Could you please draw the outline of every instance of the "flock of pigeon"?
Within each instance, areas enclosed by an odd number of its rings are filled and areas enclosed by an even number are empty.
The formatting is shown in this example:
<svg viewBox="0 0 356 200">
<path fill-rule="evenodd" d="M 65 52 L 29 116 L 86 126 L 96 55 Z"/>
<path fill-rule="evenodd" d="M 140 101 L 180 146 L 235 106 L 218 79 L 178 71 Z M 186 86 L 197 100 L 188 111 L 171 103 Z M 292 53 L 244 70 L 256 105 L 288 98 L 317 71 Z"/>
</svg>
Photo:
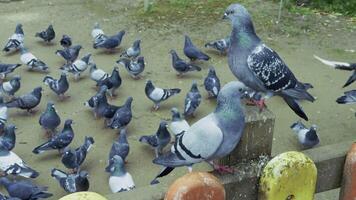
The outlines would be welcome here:
<svg viewBox="0 0 356 200">
<path fill-rule="evenodd" d="M 257 36 L 249 13 L 241 4 L 232 4 L 226 10 L 223 18 L 231 21 L 232 31 L 229 37 L 204 44 L 208 48 L 213 48 L 222 54 L 227 54 L 229 67 L 239 81 L 230 82 L 221 88 L 219 79 L 213 67 L 209 68 L 209 72 L 203 83 L 209 97 L 216 100 L 216 109 L 211 113 L 190 126 L 184 118 L 192 116 L 203 100 L 195 80 L 186 96 L 182 115 L 177 108 L 171 108 L 172 118 L 171 122 L 162 120 L 155 134 L 140 137 L 139 141 L 152 147 L 155 152 L 154 164 L 163 166 L 163 170 L 154 178 L 151 184 L 158 184 L 158 179 L 168 174 L 177 167 L 187 166 L 190 172 L 193 164 L 205 161 L 221 172 L 233 172 L 232 168 L 215 163 L 214 160 L 228 155 L 238 144 L 244 130 L 245 118 L 241 98 L 247 103 L 256 105 L 262 110 L 265 106 L 265 99 L 275 95 L 280 96 L 295 113 L 304 120 L 309 120 L 298 101 L 304 100 L 314 102 L 314 97 L 306 90 L 313 88 L 311 84 L 300 82 L 280 57 Z M 61 68 L 61 76 L 57 79 L 46 74 L 43 81 L 62 101 L 68 98 L 65 94 L 69 87 L 68 74 L 72 74 L 75 80 L 79 80 L 82 74 L 89 68 L 90 78 L 95 81 L 98 92 L 84 104 L 91 109 L 96 118 L 104 118 L 105 125 L 110 128 L 119 130 L 118 139 L 113 142 L 105 171 L 109 173 L 109 187 L 113 193 L 132 190 L 135 186 L 132 176 L 125 170 L 125 162 L 130 150 L 126 127 L 132 119 L 132 97 L 128 97 L 125 103 L 120 106 L 108 104 L 107 95 L 114 98 L 116 90 L 121 86 L 122 81 L 118 71 L 118 67 L 114 67 L 111 74 L 97 68 L 89 53 L 78 59 L 81 45 L 73 45 L 70 36 L 64 34 L 59 43 L 64 48 L 55 52 L 64 59 L 65 63 Z M 29 93 L 19 96 L 14 95 L 20 88 L 21 77 L 15 75 L 6 82 L 6 77 L 22 64 L 0 64 L 0 77 L 3 81 L 0 88 L 0 127 L 3 133 L 0 138 L 0 167 L 4 177 L 0 178 L 0 183 L 5 187 L 12 198 L 25 199 L 47 198 L 53 195 L 44 187 L 37 186 L 28 181 L 11 181 L 5 176 L 10 174 L 34 179 L 40 174 L 26 164 L 21 158 L 11 151 L 15 147 L 16 136 L 15 132 L 16 126 L 7 122 L 7 108 L 18 108 L 30 112 L 40 103 L 42 95 L 42 87 L 36 87 Z M 94 142 L 93 137 L 85 137 L 82 145 L 74 150 L 68 147 L 75 135 L 71 125 L 74 122 L 70 119 L 65 120 L 63 129 L 57 133 L 56 128 L 62 123 L 52 101 L 48 102 L 46 110 L 40 116 L 39 123 L 46 131 L 49 140 L 33 149 L 33 154 L 41 154 L 51 150 L 57 150 L 61 155 L 61 160 L 68 172 L 53 168 L 51 174 L 68 193 L 89 190 L 88 171 L 79 169 Z M 196 61 L 208 61 L 210 57 L 197 48 L 186 34 L 183 53 L 190 61 L 180 58 L 175 50 L 171 50 L 172 66 L 180 77 L 191 71 L 202 71 Z M 19 24 L 3 50 L 7 52 L 20 51 L 23 64 L 28 66 L 29 70 L 48 71 L 48 66 L 25 48 L 24 41 L 24 34 L 21 23 Z M 118 66 L 122 65 L 133 79 L 139 79 L 145 68 L 144 58 L 141 54 L 140 40 L 136 40 L 131 47 L 124 51 L 117 62 Z M 112 36 L 107 36 L 96 22 L 91 34 L 93 38 L 93 47 L 112 51 L 121 44 L 126 31 L 121 31 Z M 147 80 L 144 93 L 153 103 L 152 111 L 157 110 L 164 101 L 181 92 L 180 88 L 165 89 L 153 84 L 153 80 Z M 297 135 L 300 142 L 305 148 L 311 148 L 319 143 L 315 124 L 309 129 L 299 121 L 290 126 Z M 46 42 L 51 42 L 56 36 L 51 24 L 47 29 L 34 35 Z M 356 102 L 356 91 L 350 91 L 337 102 Z M 355 65 L 337 64 L 339 69 L 356 70 Z M 172 141 L 171 151 L 165 152 L 164 148 Z M 348 84 L 354 81 L 354 76 Z M 8 199 L 4 195 L 1 199 Z"/>
</svg>

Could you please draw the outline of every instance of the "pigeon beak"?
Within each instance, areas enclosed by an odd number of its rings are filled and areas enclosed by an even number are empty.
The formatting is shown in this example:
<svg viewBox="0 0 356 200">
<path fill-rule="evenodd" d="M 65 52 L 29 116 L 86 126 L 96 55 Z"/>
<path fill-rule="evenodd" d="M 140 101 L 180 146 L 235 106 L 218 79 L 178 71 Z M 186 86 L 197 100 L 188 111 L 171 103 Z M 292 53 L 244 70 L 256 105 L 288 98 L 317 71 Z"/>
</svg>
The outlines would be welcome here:
<svg viewBox="0 0 356 200">
<path fill-rule="evenodd" d="M 222 18 L 223 20 L 228 19 L 228 17 L 227 13 L 224 13 L 223 17 Z"/>
</svg>

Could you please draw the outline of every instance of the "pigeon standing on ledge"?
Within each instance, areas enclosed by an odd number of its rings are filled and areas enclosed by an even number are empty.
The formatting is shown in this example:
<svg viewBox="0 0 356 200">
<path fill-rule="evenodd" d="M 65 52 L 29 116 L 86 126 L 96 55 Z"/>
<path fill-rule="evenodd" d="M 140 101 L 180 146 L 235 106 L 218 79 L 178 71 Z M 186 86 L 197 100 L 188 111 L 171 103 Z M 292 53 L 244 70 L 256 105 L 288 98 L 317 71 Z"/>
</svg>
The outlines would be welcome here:
<svg viewBox="0 0 356 200">
<path fill-rule="evenodd" d="M 315 58 L 326 65 L 330 66 L 336 69 L 351 71 L 353 71 L 353 73 L 348 79 L 344 85 L 343 87 L 346 87 L 353 83 L 356 79 L 356 63 L 350 63 L 334 61 L 331 61 L 323 59 L 315 55 L 314 54 L 314 58 Z"/>
<path fill-rule="evenodd" d="M 226 10 L 224 16 L 225 19 L 230 19 L 232 24 L 232 32 L 230 38 L 230 46 L 228 54 L 228 61 L 230 69 L 235 76 L 248 87 L 256 91 L 265 93 L 269 96 L 277 95 L 281 96 L 291 109 L 300 117 L 308 121 L 307 115 L 304 112 L 299 104 L 298 100 L 307 100 L 311 102 L 315 100 L 313 96 L 309 94 L 303 84 L 299 82 L 288 67 L 276 52 L 263 43 L 256 33 L 249 13 L 241 4 L 231 4 Z M 263 102 L 256 105 L 264 105 Z"/>
</svg>

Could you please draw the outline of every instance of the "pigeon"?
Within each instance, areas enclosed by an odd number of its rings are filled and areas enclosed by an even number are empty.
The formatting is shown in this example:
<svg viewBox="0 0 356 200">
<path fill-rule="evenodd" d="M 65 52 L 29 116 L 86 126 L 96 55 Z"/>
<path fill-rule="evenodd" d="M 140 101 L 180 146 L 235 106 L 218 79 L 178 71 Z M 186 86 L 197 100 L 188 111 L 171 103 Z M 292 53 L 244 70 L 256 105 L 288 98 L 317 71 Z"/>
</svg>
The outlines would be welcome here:
<svg viewBox="0 0 356 200">
<path fill-rule="evenodd" d="M 72 63 L 78 58 L 79 52 L 82 48 L 82 46 L 80 45 L 76 45 L 74 46 L 70 46 L 72 47 L 65 48 L 62 50 L 57 50 L 55 53 L 55 54 L 64 58 L 67 62 L 67 64 Z"/>
<path fill-rule="evenodd" d="M 74 150 L 69 149 L 64 152 L 61 160 L 64 166 L 69 169 L 73 171 L 73 172 L 77 172 L 84 161 L 86 157 L 87 154 L 94 143 L 94 139 L 91 137 L 85 137 L 84 144 Z"/>
<path fill-rule="evenodd" d="M 8 112 L 8 109 L 6 105 L 3 100 L 3 97 L 0 96 L 0 131 L 3 130 L 7 121 L 8 115 L 7 110 Z"/>
<path fill-rule="evenodd" d="M 98 69 L 95 63 L 91 63 L 93 64 L 90 64 L 90 70 L 89 68 L 90 76 L 90 77 L 93 81 L 98 82 L 107 78 L 108 76 L 109 78 L 109 74 L 104 71 L 105 70 L 99 69 Z"/>
<path fill-rule="evenodd" d="M 20 55 L 20 60 L 21 60 L 23 64 L 27 65 L 28 69 L 31 70 L 42 71 L 46 71 L 48 70 L 48 66 L 42 61 L 36 57 L 30 52 L 29 53 L 28 49 L 22 46 L 20 48 L 21 57 Z"/>
<path fill-rule="evenodd" d="M 171 50 L 170 53 L 172 56 L 172 67 L 179 73 L 176 75 L 180 76 L 185 73 L 192 71 L 201 71 L 201 68 L 199 66 L 193 65 L 189 63 L 186 62 L 180 58 L 179 57 L 175 50 Z"/>
<path fill-rule="evenodd" d="M 104 32 L 100 27 L 99 23 L 95 23 L 94 26 L 93 31 L 92 29 L 91 35 L 94 41 L 94 45 L 95 45 L 102 42 L 107 39 L 107 37 L 104 33 Z"/>
<path fill-rule="evenodd" d="M 96 43 L 94 43 L 93 48 L 95 49 L 100 48 L 109 49 L 107 50 L 112 50 L 120 45 L 123 37 L 125 35 L 125 31 L 123 30 L 117 33 L 117 34 L 106 38 L 100 42 Z"/>
<path fill-rule="evenodd" d="M 6 82 L 0 83 L 0 96 L 7 96 L 14 97 L 14 94 L 20 89 L 21 85 L 21 77 L 18 75 L 13 76 L 10 80 Z"/>
<path fill-rule="evenodd" d="M 338 98 L 336 101 L 338 104 L 351 104 L 356 103 L 356 90 L 352 90 L 344 92 L 344 95 Z"/>
<path fill-rule="evenodd" d="M 29 181 L 30 180 L 11 181 L 7 178 L 6 177 L 2 177 L 1 179 L 0 177 L 0 185 L 3 185 L 11 197 L 20 199 L 25 200 L 33 200 L 49 198 L 50 197 L 54 195 L 52 194 L 47 191 L 48 187 L 38 186 L 36 185 Z"/>
<path fill-rule="evenodd" d="M 2 170 L 4 175 L 8 175 L 8 174 L 21 176 L 27 178 L 35 178 L 39 176 L 39 173 L 26 164 L 18 155 L 11 151 L 9 151 L 5 149 L 0 148 L 0 170 Z"/>
<path fill-rule="evenodd" d="M 73 63 L 64 65 L 61 67 L 59 68 L 62 70 L 73 74 L 74 75 L 74 79 L 77 80 L 80 78 L 81 73 L 82 73 L 87 69 L 90 62 L 90 60 L 91 54 L 88 54 L 86 55 L 80 59 L 77 60 Z"/>
<path fill-rule="evenodd" d="M 14 34 L 8 39 L 8 41 L 3 49 L 3 51 L 8 53 L 13 52 L 20 49 L 20 47 L 24 42 L 24 33 L 22 28 L 22 24 L 17 24 L 16 27 Z"/>
<path fill-rule="evenodd" d="M 316 131 L 317 131 L 317 127 L 316 125 L 312 125 L 311 128 L 308 129 L 301 121 L 297 121 L 299 122 L 294 123 L 291 125 L 291 129 L 297 134 L 299 142 L 301 143 L 304 148 L 311 148 L 319 144 L 319 138 Z"/>
<path fill-rule="evenodd" d="M 112 97 L 116 95 L 116 89 L 117 89 L 121 86 L 122 82 L 122 80 L 119 73 L 118 67 L 115 66 L 110 76 L 98 82 L 98 86 L 106 85 L 108 89 L 109 95 Z"/>
<path fill-rule="evenodd" d="M 199 60 L 203 60 L 207 61 L 211 58 L 210 57 L 197 48 L 192 42 L 188 35 L 185 35 L 184 52 L 185 55 L 192 61 Z"/>
<path fill-rule="evenodd" d="M 63 130 L 59 133 L 55 135 L 46 142 L 35 148 L 32 152 L 35 154 L 40 154 L 46 151 L 51 150 L 58 150 L 59 152 L 63 152 L 66 147 L 71 143 L 74 137 L 74 133 L 71 124 L 72 126 L 72 121 L 71 119 L 67 119 L 65 122 Z"/>
<path fill-rule="evenodd" d="M 209 114 L 195 123 L 186 131 L 178 135 L 173 146 L 172 146 L 171 151 L 158 157 L 153 160 L 153 163 L 164 166 L 164 168 L 151 183 L 152 184 L 158 183 L 157 178 L 167 175 L 176 167 L 187 166 L 190 172 L 193 164 L 205 161 L 213 164 L 214 168 L 218 170 L 224 170 L 224 167 L 214 164 L 212 161 L 230 154 L 235 148 L 241 139 L 245 124 L 245 118 L 243 109 L 241 105 L 240 99 L 244 97 L 244 91 L 246 87 L 242 82 L 234 81 L 225 85 L 220 92 L 217 98 L 217 105 L 215 111 Z"/>
<path fill-rule="evenodd" d="M 170 125 L 169 123 L 169 128 L 174 135 L 176 136 L 186 131 L 190 128 L 190 126 L 186 120 L 182 118 L 177 108 L 173 107 L 171 110 L 172 115 L 172 119 Z"/>
<path fill-rule="evenodd" d="M 137 40 L 135 41 L 134 41 L 133 45 L 121 54 L 120 57 L 135 58 L 139 56 L 141 52 L 141 50 L 140 46 L 141 40 Z"/>
<path fill-rule="evenodd" d="M 0 63 L 0 79 L 5 79 L 7 75 L 11 73 L 17 68 L 21 66 L 23 64 L 10 64 Z"/>
<path fill-rule="evenodd" d="M 154 102 L 153 110 L 158 110 L 160 106 L 160 103 L 175 95 L 180 93 L 181 89 L 177 88 L 171 89 L 165 89 L 159 88 L 154 86 L 151 80 L 148 80 L 145 87 L 145 93 L 148 98 L 152 101 Z"/>
<path fill-rule="evenodd" d="M 106 172 L 110 172 L 110 165 L 112 165 L 113 159 L 114 156 L 116 155 L 121 157 L 123 161 L 125 161 L 127 156 L 128 156 L 130 148 L 127 139 L 127 133 L 126 129 L 122 129 L 121 131 L 120 129 L 120 134 L 117 140 L 113 142 L 109 155 L 109 164 L 106 168 L 105 170 Z"/>
<path fill-rule="evenodd" d="M 161 121 L 158 129 L 154 135 L 145 135 L 140 137 L 139 140 L 141 143 L 145 143 L 155 149 L 155 153 L 156 157 L 157 157 L 163 153 L 163 149 L 170 143 L 171 137 L 169 131 L 167 130 L 168 126 L 168 123 L 165 121 Z"/>
<path fill-rule="evenodd" d="M 302 82 L 299 82 L 292 72 L 276 52 L 263 43 L 260 38 L 256 35 L 251 18 L 247 10 L 241 4 L 233 4 L 229 6 L 225 12 L 224 17 L 230 19 L 232 23 L 232 31 L 230 39 L 231 43 L 228 54 L 228 61 L 230 69 L 235 76 L 248 87 L 257 92 L 261 92 L 266 93 L 268 97 L 270 96 L 277 95 L 281 96 L 288 105 L 297 115 L 305 120 L 309 119 L 302 109 L 297 100 L 306 100 L 312 102 L 316 99 L 307 92 Z M 260 105 L 264 105 L 262 98 Z"/>
<path fill-rule="evenodd" d="M 356 79 L 356 63 L 350 63 L 334 61 L 331 61 L 323 59 L 315 55 L 314 54 L 314 58 L 318 59 L 320 61 L 324 64 L 332 67 L 336 69 L 351 71 L 353 71 L 353 74 L 351 75 L 343 86 L 344 87 L 346 87 L 353 83 Z"/>
<path fill-rule="evenodd" d="M 16 97 L 12 100 L 6 103 L 6 106 L 9 108 L 19 108 L 25 110 L 26 110 L 29 112 L 31 112 L 33 108 L 34 108 L 40 103 L 42 96 L 42 87 L 36 87 L 32 92 Z"/>
<path fill-rule="evenodd" d="M 57 127 L 60 125 L 61 121 L 61 120 L 56 110 L 53 102 L 49 101 L 47 104 L 47 107 L 45 111 L 40 115 L 39 122 L 40 126 L 44 129 L 45 129 L 47 134 L 50 135 L 50 134 L 54 135 L 55 132 Z"/>
<path fill-rule="evenodd" d="M 69 83 L 67 79 L 67 74 L 64 72 L 62 72 L 60 77 L 58 80 L 48 75 L 44 77 L 43 81 L 45 84 L 45 85 L 49 86 L 50 89 L 58 95 L 61 100 L 62 100 L 70 96 L 65 96 L 65 94 L 64 94 L 69 88 Z"/>
<path fill-rule="evenodd" d="M 88 177 L 89 175 L 87 171 L 78 171 L 77 173 L 73 174 L 68 174 L 58 169 L 52 169 L 51 172 L 51 176 L 57 180 L 62 188 L 67 192 L 69 193 L 73 193 L 83 191 L 88 191 L 89 189 L 89 182 Z"/>
<path fill-rule="evenodd" d="M 141 56 L 136 59 L 138 60 L 131 60 L 127 58 L 122 58 L 115 62 L 118 64 L 119 64 L 123 65 L 129 74 L 133 79 L 140 79 L 141 77 L 140 73 L 141 74 L 144 70 L 145 68 L 145 64 L 144 57 Z"/>
<path fill-rule="evenodd" d="M 16 137 L 15 130 L 17 129 L 15 125 L 11 124 L 7 125 L 6 125 L 2 134 L 0 137 L 0 147 L 1 151 L 11 151 L 15 146 L 16 141 Z"/>
<path fill-rule="evenodd" d="M 202 98 L 200 93 L 198 89 L 197 82 L 195 81 L 193 81 L 190 91 L 187 94 L 185 100 L 184 116 L 186 117 L 190 116 L 194 116 L 194 113 L 196 109 L 197 109 L 201 102 L 201 98 Z"/>
<path fill-rule="evenodd" d="M 113 129 L 125 129 L 125 128 L 130 122 L 132 118 L 132 113 L 131 106 L 133 99 L 132 97 L 128 97 L 124 105 L 117 109 L 114 115 L 111 119 L 108 120 L 107 125 L 109 127 Z"/>
<path fill-rule="evenodd" d="M 98 92 L 87 101 L 84 104 L 84 106 L 92 108 L 96 108 L 98 105 L 101 98 L 105 95 L 107 88 L 107 87 L 108 86 L 105 85 L 101 86 Z"/>
<path fill-rule="evenodd" d="M 211 48 L 217 50 L 221 55 L 226 54 L 230 45 L 230 36 L 227 37 L 222 39 L 221 39 L 206 43 L 204 46 L 207 48 Z"/>
<path fill-rule="evenodd" d="M 112 158 L 112 160 L 109 167 L 110 173 L 109 182 L 109 186 L 112 192 L 112 193 L 116 193 L 120 192 L 129 191 L 135 188 L 135 185 L 133 180 L 131 174 L 126 171 L 123 159 L 120 156 L 116 155 Z"/>
<path fill-rule="evenodd" d="M 49 43 L 50 42 L 55 38 L 55 32 L 52 25 L 50 24 L 46 30 L 39 32 L 38 31 L 35 35 L 35 37 L 38 37 L 44 40 L 44 41 Z"/>
<path fill-rule="evenodd" d="M 209 70 L 208 74 L 204 81 L 204 86 L 206 90 L 208 93 L 208 97 L 211 98 L 215 98 L 217 97 L 220 90 L 220 81 L 216 74 L 214 67 L 210 67 Z"/>
<path fill-rule="evenodd" d="M 72 39 L 67 35 L 63 35 L 61 40 L 60 41 L 60 45 L 64 48 L 69 48 L 72 44 Z"/>
</svg>

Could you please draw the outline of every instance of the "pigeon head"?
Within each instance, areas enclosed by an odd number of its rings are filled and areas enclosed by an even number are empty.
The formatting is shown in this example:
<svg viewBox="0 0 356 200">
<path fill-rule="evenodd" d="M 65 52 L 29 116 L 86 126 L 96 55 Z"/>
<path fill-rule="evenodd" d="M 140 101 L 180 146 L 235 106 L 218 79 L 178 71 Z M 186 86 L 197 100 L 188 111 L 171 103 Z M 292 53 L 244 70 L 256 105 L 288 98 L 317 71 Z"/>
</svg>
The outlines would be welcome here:
<svg viewBox="0 0 356 200">
<path fill-rule="evenodd" d="M 245 7 L 239 4 L 231 4 L 225 11 L 223 18 L 224 19 L 229 19 L 233 21 L 234 20 L 238 18 L 245 17 L 249 17 L 249 15 L 250 15 Z"/>
<path fill-rule="evenodd" d="M 177 108 L 175 107 L 174 106 L 171 110 L 172 116 L 172 121 L 177 121 L 181 119 L 181 118 L 180 114 Z"/>
<path fill-rule="evenodd" d="M 137 63 L 144 64 L 145 60 L 144 62 L 144 58 L 145 57 L 141 56 L 137 58 Z"/>
<path fill-rule="evenodd" d="M 122 158 L 120 157 L 122 156 L 116 155 L 111 159 L 111 161 L 108 168 L 109 168 L 110 171 L 112 175 L 120 176 L 125 174 L 126 172 L 126 170 L 124 166 L 124 162 Z"/>
<path fill-rule="evenodd" d="M 54 103 L 51 101 L 50 100 L 47 104 L 47 109 L 50 110 L 54 110 L 55 106 L 54 108 Z"/>
<path fill-rule="evenodd" d="M 53 30 L 53 25 L 51 23 L 48 27 L 48 29 Z"/>
<path fill-rule="evenodd" d="M 167 121 L 162 120 L 160 123 L 159 127 L 161 128 L 159 129 L 163 129 L 168 127 L 168 125 Z"/>
<path fill-rule="evenodd" d="M 87 64 L 89 63 L 89 60 L 91 56 L 91 54 L 89 54 L 85 55 L 85 56 L 80 59 Z"/>
<path fill-rule="evenodd" d="M 191 46 L 192 44 L 192 42 L 189 36 L 187 35 L 183 36 L 185 37 L 185 46 Z"/>
<path fill-rule="evenodd" d="M 173 55 L 176 54 L 177 54 L 175 50 L 174 51 L 173 49 L 168 52 Z"/>
<path fill-rule="evenodd" d="M 134 49 L 136 49 L 140 47 L 141 40 L 139 39 L 135 41 L 134 41 L 133 45 Z"/>
<path fill-rule="evenodd" d="M 208 75 L 209 74 L 210 76 L 214 75 L 215 76 L 216 75 L 215 68 L 211 66 L 209 69 Z"/>
<path fill-rule="evenodd" d="M 6 130 L 12 132 L 18 128 L 13 124 L 9 124 L 7 125 L 6 126 Z"/>
<path fill-rule="evenodd" d="M 22 24 L 17 24 L 16 27 L 15 32 L 16 34 L 20 34 L 24 35 L 23 29 L 22 28 Z"/>
<path fill-rule="evenodd" d="M 33 91 L 33 93 L 38 94 L 42 92 L 42 87 L 36 87 Z"/>
<path fill-rule="evenodd" d="M 72 119 L 68 119 L 66 120 L 64 125 L 67 126 L 71 126 L 73 124 L 73 120 Z"/>
<path fill-rule="evenodd" d="M 13 80 L 20 81 L 21 80 L 21 76 L 17 75 L 16 75 L 11 79 Z"/>
<path fill-rule="evenodd" d="M 100 29 L 100 24 L 97 22 L 95 22 L 94 27 L 94 29 Z"/>
<path fill-rule="evenodd" d="M 63 157 L 67 157 L 68 158 L 73 157 L 75 153 L 72 149 L 68 148 L 67 148 L 63 154 Z"/>
<path fill-rule="evenodd" d="M 244 95 L 248 89 L 242 82 L 238 81 L 234 81 L 227 83 L 221 90 L 217 98 L 217 111 L 222 108 L 229 109 L 239 109 L 240 105 L 240 100 Z"/>
<path fill-rule="evenodd" d="M 194 80 L 192 84 L 191 89 L 190 91 L 195 92 L 199 91 L 198 90 L 197 81 Z"/>
<path fill-rule="evenodd" d="M 147 80 L 146 84 L 146 88 L 154 88 L 154 86 L 151 80 Z"/>
<path fill-rule="evenodd" d="M 87 178 L 89 175 L 89 173 L 88 172 L 83 170 L 84 171 L 80 171 L 79 174 L 79 176 L 83 178 Z"/>
<path fill-rule="evenodd" d="M 122 58 L 118 60 L 117 59 L 116 63 L 119 64 L 126 66 L 129 66 L 130 62 L 130 59 L 124 58 Z"/>
<path fill-rule="evenodd" d="M 314 124 L 313 124 L 310 129 L 314 130 L 315 132 L 318 128 L 318 126 Z"/>
<path fill-rule="evenodd" d="M 125 106 L 130 107 L 131 107 L 132 101 L 133 101 L 133 97 L 129 96 L 131 97 L 128 97 L 125 103 Z"/>
<path fill-rule="evenodd" d="M 125 30 L 121 30 L 123 31 L 118 32 L 115 36 L 117 39 L 121 41 L 122 38 L 125 34 Z"/>
</svg>

